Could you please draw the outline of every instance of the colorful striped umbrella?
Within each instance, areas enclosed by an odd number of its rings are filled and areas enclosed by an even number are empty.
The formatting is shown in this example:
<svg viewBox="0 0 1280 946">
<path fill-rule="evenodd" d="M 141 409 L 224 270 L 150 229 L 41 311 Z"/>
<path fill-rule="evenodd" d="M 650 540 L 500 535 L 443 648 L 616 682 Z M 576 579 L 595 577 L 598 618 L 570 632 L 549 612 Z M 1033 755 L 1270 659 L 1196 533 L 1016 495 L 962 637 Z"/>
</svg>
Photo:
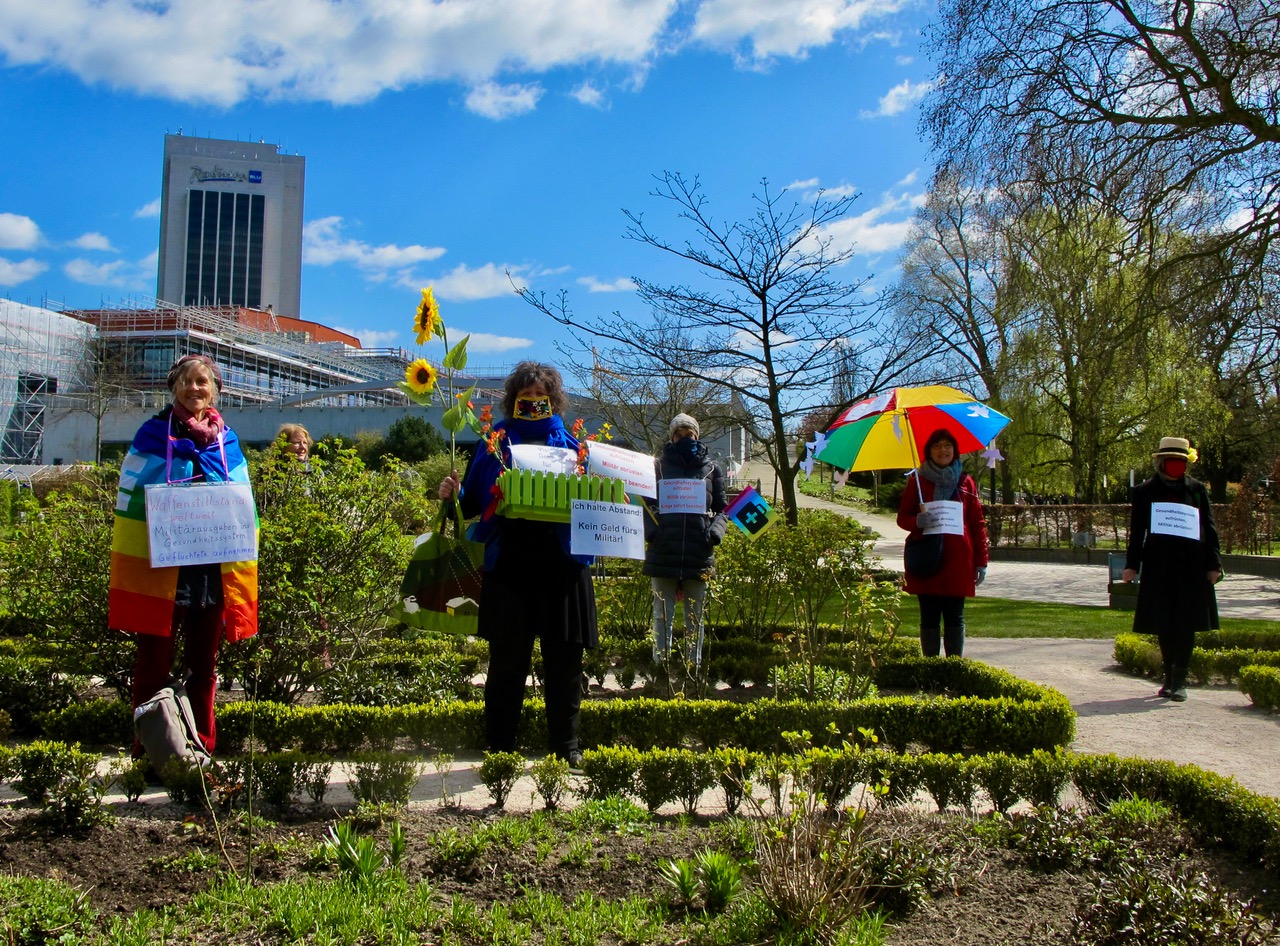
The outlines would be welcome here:
<svg viewBox="0 0 1280 946">
<path fill-rule="evenodd" d="M 840 415 L 824 436 L 823 444 L 816 452 L 816 459 L 850 471 L 914 468 L 919 465 L 924 444 L 935 430 L 946 428 L 957 440 L 961 454 L 985 449 L 1009 422 L 1009 418 L 954 388 L 942 385 L 917 387 L 900 387 L 854 404 Z"/>
</svg>

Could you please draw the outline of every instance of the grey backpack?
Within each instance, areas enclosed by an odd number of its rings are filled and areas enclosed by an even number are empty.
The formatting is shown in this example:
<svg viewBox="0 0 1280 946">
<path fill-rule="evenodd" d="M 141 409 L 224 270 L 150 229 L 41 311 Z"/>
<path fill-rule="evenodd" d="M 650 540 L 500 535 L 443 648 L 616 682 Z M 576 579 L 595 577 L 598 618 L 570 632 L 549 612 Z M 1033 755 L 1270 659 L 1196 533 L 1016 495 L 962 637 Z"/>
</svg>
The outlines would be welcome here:
<svg viewBox="0 0 1280 946">
<path fill-rule="evenodd" d="M 198 734 L 193 712 L 183 683 L 174 680 L 136 708 L 133 715 L 135 733 L 152 766 L 160 774 L 171 758 L 178 757 L 188 764 L 203 768 L 209 765 L 211 758 Z"/>
</svg>

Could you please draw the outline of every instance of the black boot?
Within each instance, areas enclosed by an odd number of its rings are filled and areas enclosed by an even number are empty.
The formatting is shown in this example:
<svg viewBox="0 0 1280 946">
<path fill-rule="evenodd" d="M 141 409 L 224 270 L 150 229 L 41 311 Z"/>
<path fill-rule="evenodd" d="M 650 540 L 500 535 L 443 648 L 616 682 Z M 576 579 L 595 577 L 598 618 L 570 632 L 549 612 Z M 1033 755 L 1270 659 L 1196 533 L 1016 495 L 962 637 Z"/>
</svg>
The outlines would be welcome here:
<svg viewBox="0 0 1280 946">
<path fill-rule="evenodd" d="M 1172 684 L 1171 689 L 1168 695 L 1169 699 L 1176 702 L 1185 702 L 1188 697 L 1186 686 L 1187 676 L 1187 667 L 1183 666 L 1174 666 L 1173 671 Z"/>
<path fill-rule="evenodd" d="M 1163 666 L 1163 682 L 1161 687 L 1158 691 L 1158 696 L 1163 697 L 1169 697 L 1173 689 L 1173 667 L 1171 662 L 1165 662 Z"/>
</svg>

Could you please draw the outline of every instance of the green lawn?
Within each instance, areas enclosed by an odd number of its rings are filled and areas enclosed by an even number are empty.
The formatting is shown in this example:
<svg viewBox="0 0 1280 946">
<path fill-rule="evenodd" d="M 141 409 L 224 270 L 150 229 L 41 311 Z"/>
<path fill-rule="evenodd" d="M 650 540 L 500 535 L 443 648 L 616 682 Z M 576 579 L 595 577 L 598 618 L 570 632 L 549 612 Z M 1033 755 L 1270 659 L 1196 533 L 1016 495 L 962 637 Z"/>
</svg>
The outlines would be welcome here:
<svg viewBox="0 0 1280 946">
<path fill-rule="evenodd" d="M 1050 637 L 1096 639 L 1112 639 L 1119 632 L 1131 630 L 1133 613 L 1106 608 L 979 597 L 967 600 L 965 610 L 966 635 L 973 637 Z M 1280 632 L 1280 621 L 1223 618 L 1221 622 L 1223 630 L 1250 630 L 1269 629 Z M 915 635 L 919 633 L 919 611 L 914 600 L 904 599 L 902 629 L 904 634 Z"/>
</svg>

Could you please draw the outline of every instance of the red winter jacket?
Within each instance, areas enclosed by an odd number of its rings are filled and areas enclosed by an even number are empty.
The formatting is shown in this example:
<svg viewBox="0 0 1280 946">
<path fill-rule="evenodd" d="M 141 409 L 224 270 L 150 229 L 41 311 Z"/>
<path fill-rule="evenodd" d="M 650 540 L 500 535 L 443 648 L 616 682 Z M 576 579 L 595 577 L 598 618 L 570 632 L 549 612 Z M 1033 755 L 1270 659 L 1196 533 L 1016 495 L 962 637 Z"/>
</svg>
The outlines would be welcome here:
<svg viewBox="0 0 1280 946">
<path fill-rule="evenodd" d="M 963 502 L 964 536 L 945 534 L 943 568 L 928 579 L 906 572 L 905 592 L 914 595 L 923 594 L 970 597 L 975 596 L 975 569 L 989 564 L 988 540 L 984 516 L 977 485 L 971 476 L 963 473 L 958 484 L 955 499 Z M 921 494 L 924 502 L 932 502 L 935 485 L 912 470 L 902 494 L 897 521 L 899 526 L 912 534 L 909 538 L 919 538 L 922 533 L 916 526 L 916 516 L 920 510 Z"/>
</svg>

